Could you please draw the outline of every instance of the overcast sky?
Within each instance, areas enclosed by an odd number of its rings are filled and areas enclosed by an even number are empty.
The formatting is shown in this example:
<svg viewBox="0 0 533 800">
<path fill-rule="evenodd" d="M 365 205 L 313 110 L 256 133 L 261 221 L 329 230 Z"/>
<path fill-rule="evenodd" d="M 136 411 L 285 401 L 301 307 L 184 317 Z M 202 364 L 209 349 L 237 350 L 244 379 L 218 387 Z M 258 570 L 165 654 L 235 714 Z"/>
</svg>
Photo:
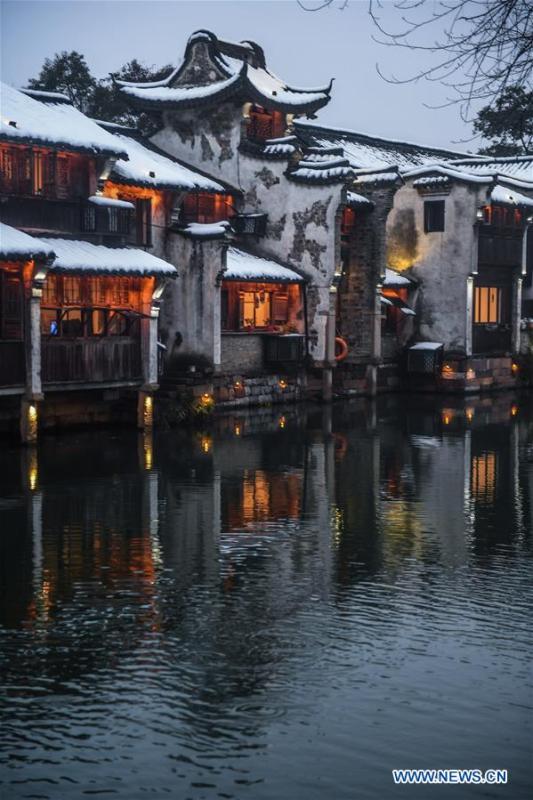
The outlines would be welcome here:
<svg viewBox="0 0 533 800">
<path fill-rule="evenodd" d="M 150 65 L 175 64 L 181 59 L 188 36 L 198 28 L 207 28 L 221 38 L 254 40 L 263 46 L 269 68 L 289 83 L 299 87 L 323 85 L 335 77 L 332 102 L 318 114 L 321 123 L 391 138 L 475 151 L 477 143 L 457 144 L 471 136 L 470 127 L 461 122 L 457 105 L 441 109 L 426 108 L 446 101 L 446 92 L 440 85 L 423 82 L 399 86 L 387 84 L 376 72 L 376 62 L 384 72 L 406 77 L 424 64 L 421 55 L 383 46 L 372 40 L 376 30 L 368 14 L 368 0 L 351 0 L 343 11 L 338 6 L 311 13 L 304 11 L 295 0 L 150 0 L 73 0 L 69 2 L 12 0 L 1 0 L 1 80 L 16 86 L 24 85 L 28 79 L 37 75 L 44 59 L 62 50 L 77 50 L 84 54 L 93 74 L 102 78 L 134 57 Z M 393 8 L 385 1 L 384 18 L 391 14 Z"/>
</svg>

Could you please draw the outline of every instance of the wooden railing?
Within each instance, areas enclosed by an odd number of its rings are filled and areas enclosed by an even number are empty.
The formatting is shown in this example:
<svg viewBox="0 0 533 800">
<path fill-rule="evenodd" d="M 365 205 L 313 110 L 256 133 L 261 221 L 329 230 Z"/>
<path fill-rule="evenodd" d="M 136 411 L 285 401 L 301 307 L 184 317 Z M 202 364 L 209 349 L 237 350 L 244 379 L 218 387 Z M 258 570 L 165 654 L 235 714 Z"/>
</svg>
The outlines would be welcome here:
<svg viewBox="0 0 533 800">
<path fill-rule="evenodd" d="M 23 341 L 18 341 L 2 340 L 0 343 L 0 388 L 23 385 L 25 381 L 25 350 Z"/>
<path fill-rule="evenodd" d="M 129 337 L 83 338 L 70 340 L 44 337 L 42 341 L 42 384 L 81 383 L 109 383 L 140 380 L 142 374 L 140 344 L 140 339 Z"/>
<path fill-rule="evenodd" d="M 0 205 L 0 218 L 2 222 L 15 227 L 53 232 L 67 232 L 73 235 L 87 233 L 95 233 L 112 236 L 128 236 L 135 227 L 132 223 L 133 212 L 126 208 L 111 208 L 98 205 L 81 200 L 55 200 L 38 197 L 11 197 L 2 198 Z"/>
</svg>

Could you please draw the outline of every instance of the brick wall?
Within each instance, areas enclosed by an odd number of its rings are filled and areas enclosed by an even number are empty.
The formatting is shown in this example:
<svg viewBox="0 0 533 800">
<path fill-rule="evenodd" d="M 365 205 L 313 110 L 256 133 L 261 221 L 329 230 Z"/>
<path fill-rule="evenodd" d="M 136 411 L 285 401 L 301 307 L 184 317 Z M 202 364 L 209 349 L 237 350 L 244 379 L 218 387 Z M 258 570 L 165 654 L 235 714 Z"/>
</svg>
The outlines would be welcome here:
<svg viewBox="0 0 533 800">
<path fill-rule="evenodd" d="M 263 338 L 260 334 L 246 333 L 223 333 L 221 339 L 221 373 L 250 374 L 261 371 L 263 367 Z"/>
<path fill-rule="evenodd" d="M 338 320 L 337 327 L 343 337 L 348 342 L 349 350 L 345 365 L 366 363 L 372 360 L 374 348 L 375 296 L 375 289 L 386 266 L 386 249 L 385 226 L 387 216 L 392 206 L 395 189 L 388 184 L 387 188 L 379 188 L 365 187 L 365 196 L 372 200 L 375 206 L 373 211 L 356 211 L 356 222 L 349 242 L 345 247 L 346 255 L 342 279 L 339 288 Z"/>
</svg>

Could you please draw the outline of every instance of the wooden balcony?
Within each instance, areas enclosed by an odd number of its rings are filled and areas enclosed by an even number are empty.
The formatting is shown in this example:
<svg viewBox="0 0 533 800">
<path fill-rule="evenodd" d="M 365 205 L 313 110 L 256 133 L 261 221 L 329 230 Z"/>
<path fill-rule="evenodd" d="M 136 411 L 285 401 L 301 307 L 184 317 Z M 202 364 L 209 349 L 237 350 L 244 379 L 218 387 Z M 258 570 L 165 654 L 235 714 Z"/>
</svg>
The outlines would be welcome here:
<svg viewBox="0 0 533 800">
<path fill-rule="evenodd" d="M 522 260 L 522 231 L 517 232 L 513 231 L 508 233 L 496 230 L 492 227 L 482 228 L 479 233 L 478 263 L 489 266 L 499 266 L 520 267 Z"/>
<path fill-rule="evenodd" d="M 24 385 L 25 379 L 25 350 L 23 341 L 9 340 L 2 340 L 0 343 L 0 389 Z"/>
<path fill-rule="evenodd" d="M 57 200 L 40 197 L 24 197 L 8 196 L 0 198 L 0 220 L 6 224 L 27 230 L 69 234 L 73 236 L 91 233 L 107 236 L 128 237 L 136 232 L 133 222 L 134 215 L 129 209 L 117 208 L 109 208 L 82 200 Z"/>
<path fill-rule="evenodd" d="M 42 339 L 42 384 L 86 384 L 135 382 L 141 380 L 142 374 L 140 341 L 137 337 L 116 337 L 100 338 L 58 339 L 46 337 Z"/>
</svg>

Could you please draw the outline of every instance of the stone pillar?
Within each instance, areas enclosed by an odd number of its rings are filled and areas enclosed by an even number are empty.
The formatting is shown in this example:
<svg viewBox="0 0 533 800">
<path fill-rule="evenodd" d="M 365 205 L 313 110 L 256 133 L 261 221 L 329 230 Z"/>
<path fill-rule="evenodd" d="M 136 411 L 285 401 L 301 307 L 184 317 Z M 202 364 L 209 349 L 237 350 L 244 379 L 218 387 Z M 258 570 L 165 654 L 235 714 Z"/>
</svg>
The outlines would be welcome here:
<svg viewBox="0 0 533 800">
<path fill-rule="evenodd" d="M 512 346 L 512 352 L 516 353 L 520 352 L 521 346 L 521 316 L 522 294 L 522 289 L 523 281 L 522 277 L 516 276 L 513 280 L 513 293 L 511 342 Z"/>
<path fill-rule="evenodd" d="M 474 291 L 474 276 L 468 276 L 466 284 L 466 318 L 465 323 L 466 327 L 465 332 L 465 349 L 467 357 L 472 355 L 473 341 L 473 317 L 474 309 L 473 311 Z"/>
<path fill-rule="evenodd" d="M 26 444 L 36 443 L 38 436 L 38 403 L 43 399 L 41 375 L 41 333 L 40 326 L 42 290 L 47 271 L 46 265 L 36 264 L 31 280 L 25 311 L 25 354 L 26 372 L 25 395 L 21 401 L 20 418 L 20 431 L 21 441 Z"/>
<path fill-rule="evenodd" d="M 26 318 L 26 394 L 29 399 L 42 399 L 41 371 L 41 344 L 40 317 L 42 290 L 42 280 L 38 283 L 32 281 L 30 298 L 27 305 Z"/>
<path fill-rule="evenodd" d="M 218 271 L 215 283 L 215 289 L 213 301 L 213 368 L 215 373 L 219 373 L 221 369 L 221 327 L 222 323 L 221 316 L 221 288 L 223 271 Z"/>
<path fill-rule="evenodd" d="M 372 396 L 377 395 L 378 381 L 378 365 L 382 360 L 381 329 L 381 295 L 382 283 L 377 283 L 374 296 L 374 306 L 372 318 L 372 336 L 371 351 L 372 355 L 370 364 L 368 365 L 366 379 L 368 393 Z"/>
<path fill-rule="evenodd" d="M 333 377 L 332 373 L 335 363 L 335 347 L 336 325 L 336 308 L 337 290 L 336 286 L 329 287 L 327 316 L 325 330 L 324 355 L 324 363 L 322 379 L 322 398 L 324 402 L 331 402 L 332 398 L 332 381 Z"/>
<path fill-rule="evenodd" d="M 143 376 L 145 386 L 155 388 L 158 383 L 158 329 L 159 307 L 156 305 L 152 305 L 148 317 L 143 319 L 141 324 L 142 334 L 142 344 Z"/>
</svg>

